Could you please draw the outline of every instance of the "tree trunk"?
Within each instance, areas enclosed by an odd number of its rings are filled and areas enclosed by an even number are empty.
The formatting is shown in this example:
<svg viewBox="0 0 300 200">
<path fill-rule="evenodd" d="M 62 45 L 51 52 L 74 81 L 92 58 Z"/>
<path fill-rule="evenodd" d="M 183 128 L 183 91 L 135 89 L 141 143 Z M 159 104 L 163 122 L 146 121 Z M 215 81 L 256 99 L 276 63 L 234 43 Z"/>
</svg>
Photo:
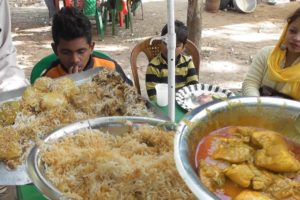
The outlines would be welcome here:
<svg viewBox="0 0 300 200">
<path fill-rule="evenodd" d="M 203 4 L 204 6 L 203 0 L 188 0 L 187 20 L 187 26 L 189 31 L 189 35 L 188 38 L 195 43 L 195 44 L 200 51 L 201 44 L 202 22 L 202 18 Z"/>
</svg>

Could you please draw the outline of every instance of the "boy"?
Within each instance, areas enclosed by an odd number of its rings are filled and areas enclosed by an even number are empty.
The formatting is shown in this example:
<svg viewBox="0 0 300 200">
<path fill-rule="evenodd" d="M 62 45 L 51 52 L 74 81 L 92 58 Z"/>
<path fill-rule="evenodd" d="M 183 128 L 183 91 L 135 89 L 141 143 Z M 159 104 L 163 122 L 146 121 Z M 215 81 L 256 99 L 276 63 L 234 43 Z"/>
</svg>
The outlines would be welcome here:
<svg viewBox="0 0 300 200">
<path fill-rule="evenodd" d="M 55 78 L 69 74 L 75 73 L 98 67 L 104 67 L 109 68 L 116 71 L 120 74 L 124 81 L 132 85 L 132 82 L 128 79 L 120 66 L 116 61 L 110 59 L 106 59 L 98 57 L 92 54 L 94 48 L 95 42 L 92 42 L 92 29 L 91 24 L 88 18 L 81 12 L 77 9 L 72 7 L 63 7 L 58 13 L 54 15 L 53 19 L 52 32 L 52 36 L 54 41 L 51 45 L 54 52 L 57 55 L 58 59 L 50 64 L 47 70 L 43 75 L 48 77 Z"/>
<path fill-rule="evenodd" d="M 175 20 L 176 45 L 175 55 L 176 57 L 175 65 L 175 69 L 176 79 L 175 78 L 176 86 L 176 90 L 188 85 L 193 84 L 198 84 L 198 76 L 191 57 L 182 54 L 186 44 L 188 36 L 188 31 L 186 27 L 182 21 Z M 162 41 L 161 48 L 161 52 L 157 56 L 152 59 L 148 65 L 146 75 L 146 87 L 148 96 L 150 100 L 156 100 L 156 94 L 155 85 L 159 83 L 168 83 L 168 74 L 167 51 L 167 44 Z M 163 28 L 161 32 L 161 36 L 165 36 L 168 32 L 167 27 L 167 23 Z"/>
</svg>

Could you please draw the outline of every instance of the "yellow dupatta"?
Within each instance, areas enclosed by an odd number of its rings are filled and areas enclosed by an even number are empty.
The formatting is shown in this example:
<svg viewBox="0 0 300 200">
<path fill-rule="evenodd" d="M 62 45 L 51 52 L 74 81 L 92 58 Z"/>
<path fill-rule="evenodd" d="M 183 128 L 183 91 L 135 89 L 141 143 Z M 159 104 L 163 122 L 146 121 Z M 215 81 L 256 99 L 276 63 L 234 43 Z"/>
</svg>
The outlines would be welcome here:
<svg viewBox="0 0 300 200">
<path fill-rule="evenodd" d="M 300 99 L 300 62 L 294 65 L 285 68 L 281 68 L 281 64 L 285 58 L 286 54 L 286 50 L 281 49 L 281 46 L 284 42 L 288 27 L 288 24 L 283 31 L 282 35 L 281 35 L 279 40 L 275 47 L 272 51 L 268 58 L 267 62 L 269 71 L 269 78 L 272 80 L 280 82 L 286 82 L 286 86 L 283 89 L 285 94 L 289 95 L 295 99 Z"/>
</svg>

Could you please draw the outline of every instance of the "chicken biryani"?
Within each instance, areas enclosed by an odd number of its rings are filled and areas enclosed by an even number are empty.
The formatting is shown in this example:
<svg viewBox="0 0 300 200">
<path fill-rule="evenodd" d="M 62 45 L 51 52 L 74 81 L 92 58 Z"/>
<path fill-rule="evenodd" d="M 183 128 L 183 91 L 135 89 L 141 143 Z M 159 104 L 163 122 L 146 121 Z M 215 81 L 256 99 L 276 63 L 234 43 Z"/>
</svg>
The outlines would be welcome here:
<svg viewBox="0 0 300 200">
<path fill-rule="evenodd" d="M 195 199 L 177 172 L 173 155 L 173 146 L 174 132 L 165 130 L 160 127 L 147 125 L 133 127 L 123 134 L 114 134 L 96 129 L 82 129 L 75 133 L 66 135 L 54 140 L 51 140 L 40 145 L 40 156 L 41 162 L 44 167 L 44 177 L 56 187 L 66 198 L 75 199 L 93 200 L 106 199 L 112 200 L 116 199 Z"/>
<path fill-rule="evenodd" d="M 66 78 L 54 79 L 43 77 L 36 80 L 34 84 L 28 87 L 24 92 L 20 100 L 4 102 L 0 106 L 0 161 L 6 163 L 10 168 L 14 168 L 25 160 L 28 150 L 36 143 L 46 136 L 49 132 L 58 127 L 80 120 L 88 119 L 98 116 L 153 116 L 152 112 L 147 109 L 145 102 L 137 93 L 134 87 L 130 86 L 124 82 L 118 73 L 107 69 L 103 69 L 89 81 L 78 86 L 73 80 Z"/>
</svg>

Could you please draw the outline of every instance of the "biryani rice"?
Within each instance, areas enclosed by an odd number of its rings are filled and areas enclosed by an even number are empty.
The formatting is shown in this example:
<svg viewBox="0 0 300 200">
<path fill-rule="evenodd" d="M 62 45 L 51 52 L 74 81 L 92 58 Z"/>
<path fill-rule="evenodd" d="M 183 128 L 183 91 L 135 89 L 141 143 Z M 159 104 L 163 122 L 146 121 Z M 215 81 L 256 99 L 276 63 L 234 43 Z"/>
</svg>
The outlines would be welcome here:
<svg viewBox="0 0 300 200">
<path fill-rule="evenodd" d="M 46 176 L 56 187 L 68 197 L 76 199 L 88 199 L 92 200 L 101 199 L 194 199 L 194 197 L 186 186 L 176 170 L 173 155 L 173 142 L 174 132 L 169 131 L 165 131 L 160 128 L 147 126 L 146 125 L 136 129 L 135 127 L 132 132 L 118 136 L 96 130 L 81 130 L 77 134 L 64 137 L 56 141 L 52 141 L 42 146 L 41 158 L 46 168 Z"/>
<path fill-rule="evenodd" d="M 10 155 L 11 149 L 4 148 L 6 144 L 4 140 L 0 140 L 0 152 L 3 152 L 1 156 L 0 160 L 8 164 L 10 168 L 15 168 L 24 161 L 27 156 L 28 149 L 29 149 L 42 138 L 46 136 L 54 129 L 70 123 L 99 116 L 123 116 L 127 115 L 138 116 L 153 116 L 152 112 L 148 110 L 145 103 L 137 93 L 134 88 L 123 81 L 117 72 L 106 69 L 104 69 L 94 76 L 92 81 L 86 82 L 78 87 L 75 82 L 70 79 L 65 78 L 54 80 L 46 77 L 38 78 L 34 85 L 27 87 L 18 103 L 20 104 L 20 110 L 17 112 L 13 122 L 8 125 L 0 120 L 0 134 L 5 134 L 6 128 L 13 128 L 17 133 L 18 137 L 14 137 L 13 140 L 8 141 L 13 144 L 19 144 L 20 152 L 17 148 L 13 151 L 19 154 L 13 157 Z M 7 110 L 5 114 L 0 112 L 0 114 L 6 118 L 6 114 L 10 114 L 11 110 Z M 113 95 L 111 91 L 116 91 L 117 94 L 123 96 L 122 98 Z M 63 104 L 59 103 L 61 99 L 66 99 Z M 0 109 L 6 104 L 1 104 Z"/>
</svg>

